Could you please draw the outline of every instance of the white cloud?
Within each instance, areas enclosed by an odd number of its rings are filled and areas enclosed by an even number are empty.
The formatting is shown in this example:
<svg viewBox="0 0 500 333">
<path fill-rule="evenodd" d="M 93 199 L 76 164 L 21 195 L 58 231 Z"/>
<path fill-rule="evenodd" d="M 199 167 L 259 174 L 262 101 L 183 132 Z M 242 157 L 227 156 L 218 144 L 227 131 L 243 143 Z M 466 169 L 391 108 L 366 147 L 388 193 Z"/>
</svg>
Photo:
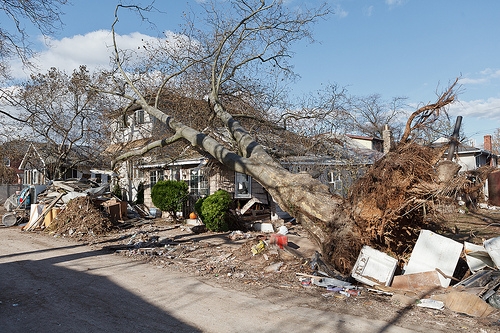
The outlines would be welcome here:
<svg viewBox="0 0 500 333">
<path fill-rule="evenodd" d="M 486 78 L 468 78 L 467 77 L 459 79 L 459 84 L 464 85 L 470 84 L 469 85 L 483 84 L 488 82 L 488 79 Z"/>
<path fill-rule="evenodd" d="M 45 42 L 47 46 L 45 50 L 38 53 L 36 57 L 33 61 L 37 66 L 40 72 L 45 72 L 52 67 L 56 67 L 69 73 L 76 69 L 81 65 L 86 65 L 90 70 L 109 67 L 110 61 L 112 54 L 112 35 L 110 31 L 106 30 L 99 30 L 82 35 L 76 35 L 72 37 L 59 39 L 61 40 L 50 39 Z M 127 35 L 117 35 L 117 43 L 121 49 L 127 49 L 138 50 L 147 41 L 153 40 L 156 38 L 136 32 L 135 32 Z M 11 71 L 14 77 L 19 78 L 24 78 L 28 75 L 23 68 L 19 61 L 11 63 Z"/>
<path fill-rule="evenodd" d="M 385 0 L 385 3 L 390 6 L 393 7 L 402 5 L 407 1 L 405 0 Z"/>
<path fill-rule="evenodd" d="M 488 83 L 492 80 L 500 78 L 500 69 L 495 69 L 487 68 L 483 70 L 476 74 L 468 75 L 463 78 L 459 79 L 459 83 L 463 85 L 468 85 L 466 84 L 474 85 Z"/>
<path fill-rule="evenodd" d="M 478 118 L 485 121 L 485 126 L 489 126 L 488 121 L 500 121 L 500 98 L 489 98 L 486 100 L 482 100 L 460 101 L 451 105 L 449 109 L 450 114 L 454 116 L 458 116 L 460 115 L 464 117 Z"/>
<path fill-rule="evenodd" d="M 344 10 L 341 6 L 342 5 L 337 4 L 335 7 L 334 11 L 334 15 L 340 18 L 346 18 L 344 17 L 348 16 L 348 12 Z"/>
</svg>

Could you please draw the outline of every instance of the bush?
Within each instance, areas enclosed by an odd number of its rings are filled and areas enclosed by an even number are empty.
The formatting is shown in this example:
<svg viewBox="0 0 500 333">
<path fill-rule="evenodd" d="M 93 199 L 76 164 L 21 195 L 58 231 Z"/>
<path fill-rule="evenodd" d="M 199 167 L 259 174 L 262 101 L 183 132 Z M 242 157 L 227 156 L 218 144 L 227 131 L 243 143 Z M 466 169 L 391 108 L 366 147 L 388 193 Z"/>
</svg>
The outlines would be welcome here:
<svg viewBox="0 0 500 333">
<path fill-rule="evenodd" d="M 231 196 L 227 191 L 219 190 L 205 198 L 199 199 L 195 205 L 195 209 L 208 230 L 215 231 L 229 231 L 228 218 L 228 212 L 231 202 Z"/>
<path fill-rule="evenodd" d="M 151 191 L 151 195 L 152 201 L 155 206 L 162 211 L 169 212 L 174 219 L 176 218 L 176 212 L 181 211 L 183 203 L 187 200 L 188 192 L 188 184 L 182 181 L 176 181 L 168 180 L 166 181 L 158 181 L 153 187 Z"/>
</svg>

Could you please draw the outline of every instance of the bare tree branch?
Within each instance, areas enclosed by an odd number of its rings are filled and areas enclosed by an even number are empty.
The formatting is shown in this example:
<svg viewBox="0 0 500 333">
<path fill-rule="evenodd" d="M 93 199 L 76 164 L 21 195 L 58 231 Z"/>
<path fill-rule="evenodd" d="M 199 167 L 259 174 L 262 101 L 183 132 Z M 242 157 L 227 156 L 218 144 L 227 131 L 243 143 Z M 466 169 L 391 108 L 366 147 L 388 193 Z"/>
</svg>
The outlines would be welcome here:
<svg viewBox="0 0 500 333">
<path fill-rule="evenodd" d="M 401 142 L 407 142 L 414 131 L 421 128 L 429 126 L 438 119 L 440 112 L 445 112 L 444 108 L 455 101 L 456 95 L 457 86 L 459 78 L 456 78 L 454 82 L 448 87 L 446 91 L 441 94 L 438 99 L 435 103 L 426 105 L 420 108 L 411 114 L 407 121 L 404 132 L 401 138 Z"/>
</svg>

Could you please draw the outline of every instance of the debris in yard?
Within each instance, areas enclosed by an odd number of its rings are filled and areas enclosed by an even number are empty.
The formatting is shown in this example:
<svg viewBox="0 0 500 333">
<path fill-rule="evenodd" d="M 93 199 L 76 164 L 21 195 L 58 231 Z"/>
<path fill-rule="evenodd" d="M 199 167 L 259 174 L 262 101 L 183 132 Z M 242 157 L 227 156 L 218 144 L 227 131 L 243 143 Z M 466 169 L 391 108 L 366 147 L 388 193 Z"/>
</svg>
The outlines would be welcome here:
<svg viewBox="0 0 500 333">
<path fill-rule="evenodd" d="M 379 285 L 390 285 L 397 266 L 397 260 L 387 255 L 368 246 L 363 246 L 360 252 L 358 259 L 355 264 L 351 273 L 351 276 L 358 281 L 370 286 Z"/>
<path fill-rule="evenodd" d="M 64 235 L 68 235 L 72 237 L 80 237 L 90 235 L 97 235 L 106 233 L 113 229 L 114 225 L 95 204 L 91 198 L 85 197 L 79 197 L 72 200 L 67 204 L 65 209 L 57 216 L 48 228 L 49 231 L 56 234 Z"/>
<path fill-rule="evenodd" d="M 17 223 L 17 218 L 16 213 L 7 213 L 2 216 L 2 223 L 3 225 L 8 227 L 13 226 Z"/>
<path fill-rule="evenodd" d="M 391 286 L 392 288 L 404 290 L 424 290 L 435 289 L 441 287 L 441 283 L 438 271 L 432 271 L 417 273 L 394 276 Z"/>
<path fill-rule="evenodd" d="M 421 299 L 417 301 L 416 305 L 420 307 L 422 307 L 440 310 L 444 308 L 444 303 L 441 301 L 430 299 Z"/>
<path fill-rule="evenodd" d="M 288 233 L 289 232 L 287 227 L 283 225 L 284 226 L 280 226 L 277 233 L 283 235 L 287 235 Z"/>
<path fill-rule="evenodd" d="M 444 302 L 445 306 L 449 309 L 456 312 L 463 313 L 471 316 L 478 317 L 485 317 L 492 313 L 495 309 L 488 304 L 478 296 L 467 292 L 453 291 L 447 294 L 437 295 L 432 298 Z"/>
<path fill-rule="evenodd" d="M 268 233 L 270 233 L 274 232 L 274 228 L 272 224 L 273 223 L 263 222 L 257 222 L 253 224 L 253 227 L 256 232 L 257 231 Z"/>
<path fill-rule="evenodd" d="M 310 267 L 312 272 L 316 272 L 324 276 L 333 277 L 341 276 L 341 274 L 336 271 L 335 271 L 330 267 L 321 259 L 321 255 L 319 252 L 315 251 L 315 252 L 311 258 L 310 263 Z M 284 248 L 288 250 L 289 250 L 288 246 Z"/>
<path fill-rule="evenodd" d="M 283 262 L 277 262 L 279 263 L 275 263 L 268 266 L 264 269 L 266 273 L 267 272 L 278 272 L 283 265 Z"/>
<path fill-rule="evenodd" d="M 490 306 L 497 308 L 495 309 L 500 309 L 500 292 L 498 291 L 488 299 L 488 304 L 492 305 Z"/>
<path fill-rule="evenodd" d="M 450 284 L 451 279 L 449 277 L 453 275 L 463 248 L 462 244 L 428 230 L 422 230 L 416 243 L 408 263 L 404 270 L 404 274 L 418 273 L 432 271 L 436 270 L 441 273 L 439 276 L 441 286 L 446 287 Z"/>
<path fill-rule="evenodd" d="M 253 255 L 256 255 L 260 253 L 264 250 L 266 245 L 265 245 L 264 241 L 260 240 L 257 244 L 252 246 L 251 251 Z"/>
<path fill-rule="evenodd" d="M 272 245 L 276 245 L 281 249 L 288 245 L 288 238 L 286 235 L 280 234 L 273 234 L 270 236 L 269 243 Z"/>
<path fill-rule="evenodd" d="M 38 214 L 35 214 L 31 215 L 28 224 L 23 227 L 23 230 L 30 231 L 40 227 L 45 217 L 52 209 L 56 204 L 63 196 L 65 194 L 61 193 L 47 205 L 46 206 L 42 206 L 43 208 L 42 212 Z"/>
<path fill-rule="evenodd" d="M 471 272 L 474 273 L 484 268 L 489 267 L 493 268 L 495 265 L 492 260 L 489 254 L 484 246 L 474 244 L 468 242 L 464 242 L 464 251 L 467 263 Z"/>
<path fill-rule="evenodd" d="M 493 261 L 497 268 L 500 268 L 500 237 L 495 237 L 484 241 L 483 245 Z"/>
<path fill-rule="evenodd" d="M 232 231 L 228 236 L 228 238 L 234 241 L 244 239 L 248 239 L 252 237 L 253 236 L 249 233 L 244 233 L 244 232 L 240 230 L 235 230 L 237 231 Z"/>
</svg>

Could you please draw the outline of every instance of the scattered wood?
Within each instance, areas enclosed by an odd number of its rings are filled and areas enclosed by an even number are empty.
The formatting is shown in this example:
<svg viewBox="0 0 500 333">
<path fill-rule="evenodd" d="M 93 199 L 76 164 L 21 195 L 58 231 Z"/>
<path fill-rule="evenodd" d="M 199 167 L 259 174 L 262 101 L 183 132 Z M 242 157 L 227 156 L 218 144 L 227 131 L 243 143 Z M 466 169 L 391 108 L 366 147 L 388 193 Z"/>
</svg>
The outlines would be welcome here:
<svg viewBox="0 0 500 333">
<path fill-rule="evenodd" d="M 23 230 L 30 231 L 31 231 L 39 227 L 42 223 L 44 219 L 47 214 L 63 196 L 64 194 L 65 193 L 60 193 L 50 204 L 46 206 L 38 218 L 34 221 L 30 221 L 27 225 L 23 227 Z"/>
</svg>

